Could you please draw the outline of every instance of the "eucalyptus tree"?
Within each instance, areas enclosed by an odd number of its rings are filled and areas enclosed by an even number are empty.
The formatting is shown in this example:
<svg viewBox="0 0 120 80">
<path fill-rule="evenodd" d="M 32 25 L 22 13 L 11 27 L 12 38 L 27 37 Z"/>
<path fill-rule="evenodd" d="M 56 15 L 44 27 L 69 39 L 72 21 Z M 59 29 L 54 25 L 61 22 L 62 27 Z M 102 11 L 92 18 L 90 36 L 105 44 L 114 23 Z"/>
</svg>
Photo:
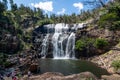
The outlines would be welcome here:
<svg viewBox="0 0 120 80">
<path fill-rule="evenodd" d="M 17 9 L 18 8 L 16 2 L 15 4 L 13 0 L 10 0 L 11 9 L 12 11 L 16 11 Z"/>
<path fill-rule="evenodd" d="M 7 5 L 8 1 L 7 0 L 3 0 L 3 4 L 4 4 L 6 11 L 8 7 Z"/>
<path fill-rule="evenodd" d="M 5 7 L 3 3 L 1 1 L 0 3 L 0 15 L 5 11 Z"/>
</svg>

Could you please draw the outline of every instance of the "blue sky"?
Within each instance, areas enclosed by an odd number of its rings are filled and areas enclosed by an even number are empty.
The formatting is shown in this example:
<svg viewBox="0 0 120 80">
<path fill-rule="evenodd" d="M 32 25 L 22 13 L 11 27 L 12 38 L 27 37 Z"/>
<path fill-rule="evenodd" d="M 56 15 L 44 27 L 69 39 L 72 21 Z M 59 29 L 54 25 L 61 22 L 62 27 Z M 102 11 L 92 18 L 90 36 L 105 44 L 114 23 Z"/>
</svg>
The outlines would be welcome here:
<svg viewBox="0 0 120 80">
<path fill-rule="evenodd" d="M 81 10 L 86 10 L 94 8 L 93 7 L 93 5 L 85 5 L 84 1 L 95 1 L 93 0 L 13 0 L 15 4 L 16 2 L 19 7 L 20 4 L 24 4 L 26 6 L 30 6 L 28 7 L 34 8 L 34 7 L 42 9 L 44 11 L 46 11 L 44 12 L 50 14 L 54 13 L 58 15 L 65 14 L 70 14 L 74 13 L 79 14 Z M 107 0 L 102 0 L 105 1 Z"/>
</svg>

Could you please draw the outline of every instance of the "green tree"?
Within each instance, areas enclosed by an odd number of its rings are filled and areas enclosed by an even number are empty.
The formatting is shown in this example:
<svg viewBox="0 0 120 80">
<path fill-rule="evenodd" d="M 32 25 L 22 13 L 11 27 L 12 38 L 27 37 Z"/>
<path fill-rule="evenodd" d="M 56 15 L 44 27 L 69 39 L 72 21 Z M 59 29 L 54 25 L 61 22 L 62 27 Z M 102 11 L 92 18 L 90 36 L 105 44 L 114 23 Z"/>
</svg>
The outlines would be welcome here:
<svg viewBox="0 0 120 80">
<path fill-rule="evenodd" d="M 10 0 L 11 9 L 12 11 L 16 11 L 17 9 L 17 4 L 15 4 L 13 0 Z"/>
<path fill-rule="evenodd" d="M 17 4 L 14 4 L 11 6 L 12 10 L 12 11 L 16 11 L 17 9 Z"/>
<path fill-rule="evenodd" d="M 105 9 L 106 11 L 106 13 L 100 16 L 100 18 L 98 22 L 99 26 L 103 28 L 108 28 L 108 29 L 113 31 L 120 30 L 120 15 L 119 17 L 120 13 L 120 3 L 116 2 L 115 3 L 111 5 L 110 3 L 109 6 Z"/>
<path fill-rule="evenodd" d="M 53 20 L 53 22 L 56 22 L 56 18 L 57 18 L 55 14 L 51 14 L 50 17 L 51 20 Z M 58 19 L 57 19 L 58 21 L 60 20 Z"/>
<path fill-rule="evenodd" d="M 38 16 L 40 19 L 44 19 L 44 15 L 42 10 L 38 8 Z"/>
<path fill-rule="evenodd" d="M 8 7 L 7 4 L 8 3 L 7 0 L 3 0 L 3 4 L 4 4 L 6 11 Z"/>
<path fill-rule="evenodd" d="M 5 11 L 5 7 L 3 3 L 0 1 L 0 14 L 1 14 Z"/>
</svg>

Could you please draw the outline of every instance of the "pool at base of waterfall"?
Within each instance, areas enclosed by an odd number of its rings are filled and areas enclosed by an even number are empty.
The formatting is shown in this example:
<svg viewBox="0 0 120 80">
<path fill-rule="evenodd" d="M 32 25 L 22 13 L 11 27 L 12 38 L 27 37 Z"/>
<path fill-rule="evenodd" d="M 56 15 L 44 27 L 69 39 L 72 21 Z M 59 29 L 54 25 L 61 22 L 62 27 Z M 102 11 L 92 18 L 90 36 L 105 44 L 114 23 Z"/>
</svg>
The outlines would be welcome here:
<svg viewBox="0 0 120 80">
<path fill-rule="evenodd" d="M 40 59 L 39 61 L 40 69 L 40 73 L 51 72 L 59 72 L 65 75 L 68 75 L 75 74 L 87 71 L 91 72 L 95 75 L 100 78 L 102 74 L 103 75 L 109 75 L 109 74 L 106 70 L 99 67 L 95 64 L 91 62 L 83 60 L 71 59 Z"/>
</svg>

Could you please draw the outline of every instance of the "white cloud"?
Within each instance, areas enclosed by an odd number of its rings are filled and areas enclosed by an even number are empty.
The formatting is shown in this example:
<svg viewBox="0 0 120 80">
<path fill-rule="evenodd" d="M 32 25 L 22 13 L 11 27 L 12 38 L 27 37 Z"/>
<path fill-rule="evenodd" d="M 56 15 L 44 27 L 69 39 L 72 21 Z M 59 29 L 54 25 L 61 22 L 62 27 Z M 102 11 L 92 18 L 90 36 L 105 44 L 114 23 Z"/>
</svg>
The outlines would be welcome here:
<svg viewBox="0 0 120 80">
<path fill-rule="evenodd" d="M 45 11 L 45 12 L 49 12 L 47 11 L 52 12 L 53 10 L 53 2 L 51 1 L 44 1 L 46 2 L 41 2 L 37 3 L 33 4 L 35 3 L 31 3 L 32 6 L 36 8 L 39 8 Z"/>
<path fill-rule="evenodd" d="M 63 8 L 62 9 L 62 10 L 57 12 L 58 15 L 63 14 L 64 14 L 66 10 Z"/>
<path fill-rule="evenodd" d="M 84 8 L 83 4 L 80 2 L 76 3 L 74 3 L 73 6 L 79 9 L 79 11 Z"/>
</svg>

